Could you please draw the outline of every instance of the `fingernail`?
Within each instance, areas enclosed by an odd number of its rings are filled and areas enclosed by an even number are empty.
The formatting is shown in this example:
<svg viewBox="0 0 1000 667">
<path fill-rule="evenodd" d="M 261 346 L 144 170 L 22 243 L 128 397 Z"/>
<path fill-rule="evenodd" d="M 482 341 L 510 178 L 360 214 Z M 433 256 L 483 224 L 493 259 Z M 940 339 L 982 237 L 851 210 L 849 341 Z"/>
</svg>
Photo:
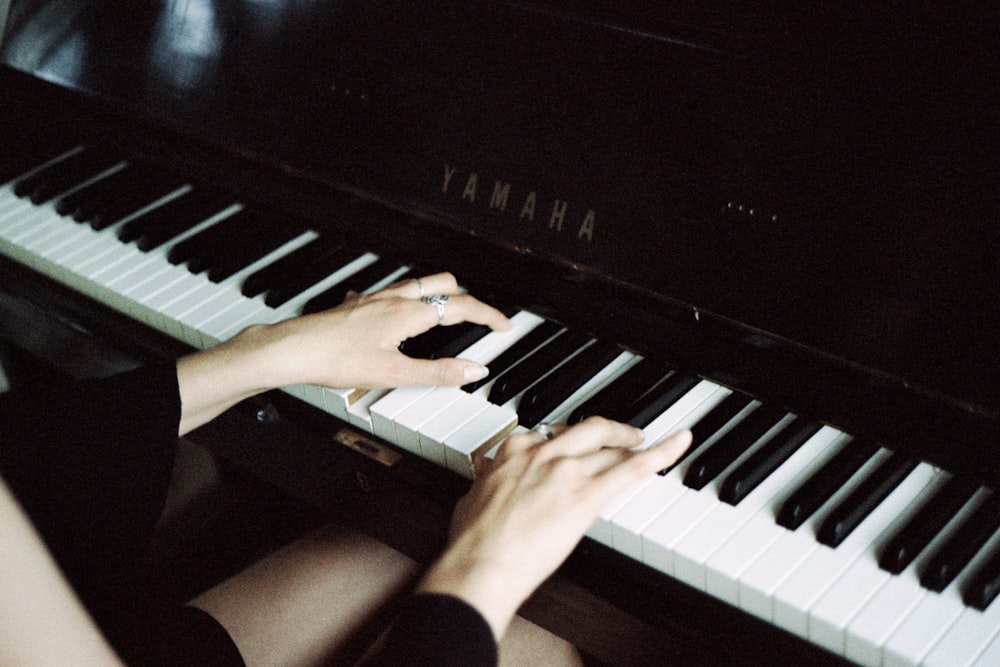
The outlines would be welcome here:
<svg viewBox="0 0 1000 667">
<path fill-rule="evenodd" d="M 487 367 L 478 364 L 476 365 L 468 365 L 463 368 L 464 379 L 464 383 L 469 383 L 478 381 L 486 377 L 490 373 Z"/>
</svg>

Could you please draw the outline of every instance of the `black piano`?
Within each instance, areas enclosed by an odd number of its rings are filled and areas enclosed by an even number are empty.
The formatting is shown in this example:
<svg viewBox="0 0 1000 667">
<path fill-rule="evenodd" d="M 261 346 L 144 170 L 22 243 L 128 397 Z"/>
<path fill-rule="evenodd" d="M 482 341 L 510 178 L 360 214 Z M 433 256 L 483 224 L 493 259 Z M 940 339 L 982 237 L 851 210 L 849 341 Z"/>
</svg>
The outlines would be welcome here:
<svg viewBox="0 0 1000 667">
<path fill-rule="evenodd" d="M 692 427 L 696 444 L 680 464 L 614 500 L 564 567 L 524 607 L 523 614 L 569 639 L 604 664 L 749 664 L 1000 665 L 1000 511 L 994 489 L 1000 481 L 1000 117 L 997 107 L 997 3 L 821 3 L 512 1 L 508 2 L 14 0 L 0 21 L 0 339 L 73 373 L 170 356 L 214 344 L 245 326 L 335 304 L 349 288 L 362 291 L 427 271 L 450 270 L 475 294 L 511 312 L 517 333 L 503 340 L 472 328 L 446 328 L 407 343 L 407 354 L 467 355 L 491 364 L 492 382 L 464 389 L 369 392 L 294 386 L 238 407 L 191 436 L 221 459 L 323 512 L 345 507 L 375 534 L 418 558 L 433 558 L 453 503 L 467 486 L 471 460 L 516 429 L 598 413 L 641 424 L 653 436 Z"/>
</svg>

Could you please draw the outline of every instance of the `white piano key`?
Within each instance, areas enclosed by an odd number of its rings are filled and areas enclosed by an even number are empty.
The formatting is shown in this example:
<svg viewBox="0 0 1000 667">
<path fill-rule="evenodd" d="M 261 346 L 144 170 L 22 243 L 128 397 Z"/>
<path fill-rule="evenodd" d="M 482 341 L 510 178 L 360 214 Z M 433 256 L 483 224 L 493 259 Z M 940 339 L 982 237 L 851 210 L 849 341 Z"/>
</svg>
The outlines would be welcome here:
<svg viewBox="0 0 1000 667">
<path fill-rule="evenodd" d="M 974 509 L 977 503 L 971 502 L 964 507 L 903 572 L 890 578 L 889 582 L 874 595 L 850 622 L 846 632 L 846 657 L 862 664 L 881 664 L 883 647 L 891 636 L 923 598 L 931 593 L 919 584 L 919 574 L 940 546 L 947 541 Z M 947 483 L 947 473 L 940 473 L 940 484 Z M 885 539 L 891 539 L 894 535 L 888 532 Z"/>
<path fill-rule="evenodd" d="M 767 517 L 774 517 L 784 502 L 792 493 L 798 480 L 807 479 L 850 439 L 844 433 L 826 425 L 818 431 L 783 464 L 770 475 L 752 492 L 735 506 L 724 503 L 720 503 L 673 547 L 673 576 L 703 591 L 706 587 L 705 563 L 737 530 L 759 512 L 765 512 Z"/>
<path fill-rule="evenodd" d="M 489 404 L 484 402 L 457 389 L 462 395 L 457 401 L 449 405 L 449 409 L 436 415 L 420 426 L 418 433 L 421 455 L 426 459 L 444 467 L 447 463 L 445 456 L 445 442 L 451 435 L 486 411 Z"/>
<path fill-rule="evenodd" d="M 887 450 L 881 450 L 864 466 L 807 521 L 795 531 L 789 531 L 771 522 L 773 529 L 758 530 L 762 536 L 776 534 L 776 539 L 751 560 L 744 560 L 738 565 L 732 561 L 741 556 L 731 552 L 729 545 L 713 558 L 725 577 L 736 575 L 733 579 L 736 585 L 737 597 L 733 602 L 752 614 L 769 621 L 773 619 L 773 596 L 798 565 L 821 546 L 816 539 L 817 530 L 831 510 L 835 507 L 883 461 L 891 455 Z M 738 573 L 731 570 L 735 564 L 738 568 Z"/>
<path fill-rule="evenodd" d="M 808 637 L 808 608 L 836 581 L 837 577 L 885 531 L 891 527 L 893 523 L 934 477 L 936 471 L 931 465 L 923 464 L 912 471 L 888 497 L 835 549 L 821 545 L 795 570 L 775 593 L 772 599 L 774 623 L 802 637 Z"/>
<path fill-rule="evenodd" d="M 514 411 L 504 407 L 487 404 L 485 410 L 477 414 L 476 417 L 445 438 L 444 443 L 445 462 L 447 468 L 470 479 L 474 477 L 474 458 L 500 443 L 517 425 L 517 416 Z"/>
<path fill-rule="evenodd" d="M 681 491 L 677 499 L 642 529 L 641 542 L 643 561 L 652 564 L 661 571 L 673 575 L 674 569 L 673 551 L 675 546 L 704 516 L 721 503 L 718 497 L 722 478 L 737 466 L 759 446 L 780 430 L 785 425 L 795 418 L 789 414 L 768 431 L 726 468 L 717 478 L 700 490 L 694 490 L 685 486 L 681 480 L 695 458 L 703 451 L 710 448 L 709 441 L 693 456 L 688 458 L 677 472 L 676 485 Z M 613 531 L 614 545 L 618 548 L 618 533 Z M 616 516 L 613 522 L 618 528 L 619 520 Z M 627 513 L 632 503 L 621 511 Z M 710 442 L 718 441 L 719 433 Z"/>
<path fill-rule="evenodd" d="M 644 487 L 626 501 L 607 518 L 611 529 L 611 543 L 615 549 L 635 559 L 657 567 L 664 564 L 659 560 L 656 545 L 647 553 L 650 539 L 654 542 L 661 535 L 654 530 L 648 539 L 645 530 L 674 503 L 685 491 L 682 481 L 686 466 L 678 465 L 665 475 L 654 475 Z M 729 394 L 729 390 L 703 380 L 664 412 L 665 419 L 657 418 L 647 428 L 647 446 L 654 444 L 672 433 L 691 427 Z M 601 513 L 600 521 L 606 511 L 611 509 L 610 503 Z"/>
<path fill-rule="evenodd" d="M 50 208 L 40 207 L 32 207 L 12 213 L 5 222 L 4 229 L 4 238 L 21 248 L 21 238 L 37 233 L 39 229 L 49 229 L 55 220 L 60 219 Z"/>
<path fill-rule="evenodd" d="M 922 663 L 928 667 L 969 666 L 986 650 L 993 638 L 1000 634 L 1000 605 L 993 603 L 983 611 L 967 606 L 955 622 L 935 645 Z M 994 539 L 993 548 L 1000 548 Z"/>
<path fill-rule="evenodd" d="M 249 301 L 240 291 L 242 285 L 247 276 L 277 260 L 319 236 L 315 232 L 307 231 L 254 261 L 220 282 L 214 283 L 206 279 L 207 287 L 200 295 L 189 297 L 168 307 L 163 313 L 164 317 L 173 320 L 177 329 L 185 340 L 194 346 L 204 348 L 215 343 L 211 340 L 204 340 L 201 333 L 204 322 L 213 318 L 215 314 L 231 305 Z"/>
<path fill-rule="evenodd" d="M 374 434 L 397 445 L 395 426 L 395 419 L 397 415 L 418 400 L 426 396 L 435 388 L 431 386 L 412 386 L 395 389 L 384 396 L 372 406 L 371 412 Z"/>
<path fill-rule="evenodd" d="M 1000 635 L 996 635 L 987 646 L 974 661 L 971 667 L 995 667 L 1000 664 Z"/>
<path fill-rule="evenodd" d="M 859 664 L 869 665 L 882 663 L 882 648 L 892 634 L 903 622 L 928 591 L 920 586 L 916 571 L 911 567 L 898 575 L 892 576 L 886 584 L 879 589 L 851 621 L 847 629 L 844 656 Z"/>
<path fill-rule="evenodd" d="M 11 193 L 7 194 L 9 190 L 4 191 L 0 191 L 0 235 L 6 236 L 9 229 L 20 221 L 25 213 L 34 211 L 35 207 L 27 200 L 18 198 Z"/>
<path fill-rule="evenodd" d="M 889 579 L 891 575 L 878 566 L 878 548 L 882 546 L 884 536 L 895 534 L 912 516 L 940 487 L 944 480 L 930 465 L 920 464 L 924 469 L 924 476 L 930 479 L 917 493 L 913 500 L 903 507 L 889 522 L 892 527 L 873 534 L 873 538 L 856 561 L 849 566 L 842 576 L 836 579 L 808 611 L 808 636 L 811 641 L 842 656 L 846 653 L 847 628 L 850 622 Z"/>
<path fill-rule="evenodd" d="M 353 425 L 364 430 L 369 433 L 373 433 L 372 418 L 370 413 L 370 409 L 372 405 L 390 391 L 389 389 L 366 390 L 359 398 L 351 403 L 347 410 L 348 421 Z"/>
<path fill-rule="evenodd" d="M 975 568 L 989 554 L 982 549 L 968 566 L 940 593 L 928 592 L 917 604 L 906 618 L 895 630 L 883 647 L 883 664 L 887 667 L 897 667 L 921 664 L 942 638 L 946 636 L 949 629 L 967 609 L 962 599 L 961 592 Z M 981 489 L 960 514 L 966 515 L 990 494 Z"/>
<path fill-rule="evenodd" d="M 714 383 L 702 380 L 677 401 L 643 429 L 645 436 L 644 446 L 648 447 L 658 442 L 680 428 L 681 420 L 700 404 L 711 397 L 713 402 L 705 405 L 713 407 L 727 395 L 730 391 Z M 656 477 L 637 481 L 619 493 L 602 508 L 594 522 L 588 530 L 586 535 L 609 546 L 613 545 L 612 520 L 620 510 L 647 487 L 663 477 Z M 658 494 L 659 489 L 652 489 L 649 493 L 654 496 Z M 634 526 L 632 533 L 641 530 L 641 526 Z M 619 530 L 626 529 L 622 525 Z M 651 507 L 660 507 L 655 504 Z M 672 486 L 668 490 L 672 492 Z"/>
<path fill-rule="evenodd" d="M 475 361 L 485 365 L 502 351 L 514 343 L 543 321 L 540 317 L 526 311 L 521 311 L 510 317 L 511 329 L 507 331 L 492 331 L 456 356 L 460 358 Z M 395 424 L 395 417 L 412 404 L 428 395 L 434 387 L 404 387 L 392 391 L 372 406 L 371 413 L 375 434 L 390 442 L 397 443 Z"/>
<path fill-rule="evenodd" d="M 412 452 L 420 452 L 419 430 L 431 419 L 446 410 L 455 403 L 468 395 L 460 389 L 452 387 L 436 387 L 418 402 L 410 405 L 395 416 L 394 423 L 396 436 L 395 443 L 402 448 Z"/>
</svg>

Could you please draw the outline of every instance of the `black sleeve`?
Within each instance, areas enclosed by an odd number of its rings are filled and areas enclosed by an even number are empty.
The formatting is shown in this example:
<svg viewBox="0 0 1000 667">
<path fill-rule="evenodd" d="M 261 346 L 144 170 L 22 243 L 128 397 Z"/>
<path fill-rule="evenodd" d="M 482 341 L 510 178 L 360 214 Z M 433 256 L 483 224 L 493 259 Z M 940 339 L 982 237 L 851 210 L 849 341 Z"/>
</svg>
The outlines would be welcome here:
<svg viewBox="0 0 1000 667">
<path fill-rule="evenodd" d="M 425 593 L 412 596 L 403 603 L 397 619 L 375 653 L 368 656 L 360 664 L 364 667 L 414 666 L 435 665 L 439 667 L 494 667 L 498 659 L 496 643 L 489 625 L 477 610 L 463 601 L 452 596 Z"/>
<path fill-rule="evenodd" d="M 117 601 L 107 598 L 111 591 L 127 590 L 129 578 L 135 574 L 163 506 L 172 468 L 180 414 L 180 399 L 174 362 L 143 368 L 106 379 L 71 382 L 54 381 L 45 387 L 0 395 L 0 471 L 76 591 L 95 616 Z"/>
</svg>

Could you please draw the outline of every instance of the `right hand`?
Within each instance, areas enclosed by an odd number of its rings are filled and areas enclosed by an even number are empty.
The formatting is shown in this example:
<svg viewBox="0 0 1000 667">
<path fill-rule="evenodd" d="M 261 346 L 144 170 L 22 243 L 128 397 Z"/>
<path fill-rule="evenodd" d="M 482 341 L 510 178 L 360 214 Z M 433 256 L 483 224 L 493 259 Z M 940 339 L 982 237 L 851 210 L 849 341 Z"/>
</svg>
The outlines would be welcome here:
<svg viewBox="0 0 1000 667">
<path fill-rule="evenodd" d="M 536 432 L 512 436 L 501 446 L 494 461 L 481 463 L 475 483 L 455 509 L 448 548 L 423 579 L 419 590 L 454 594 L 478 609 L 490 624 L 499 639 L 519 606 L 567 557 L 596 518 L 601 508 L 628 485 L 671 465 L 690 447 L 691 432 L 682 431 L 647 449 L 637 449 L 645 437 L 640 429 L 594 416 L 563 431 L 549 442 Z"/>
</svg>

